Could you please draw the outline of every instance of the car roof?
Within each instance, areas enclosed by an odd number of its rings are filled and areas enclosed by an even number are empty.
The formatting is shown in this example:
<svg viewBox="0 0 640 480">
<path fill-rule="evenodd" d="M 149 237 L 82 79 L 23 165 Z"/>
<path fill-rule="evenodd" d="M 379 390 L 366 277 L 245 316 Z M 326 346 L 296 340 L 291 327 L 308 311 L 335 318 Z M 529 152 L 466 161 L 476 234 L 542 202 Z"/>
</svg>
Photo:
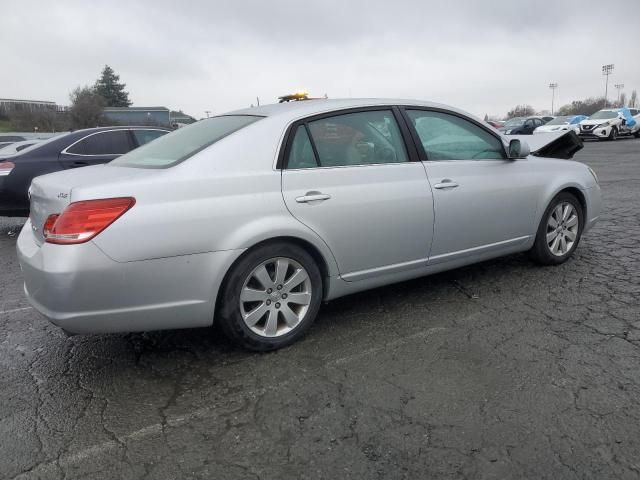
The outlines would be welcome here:
<svg viewBox="0 0 640 480">
<path fill-rule="evenodd" d="M 280 117 L 287 120 L 292 120 L 307 116 L 345 109 L 374 106 L 391 106 L 396 105 L 439 108 L 457 112 L 475 118 L 475 116 L 462 110 L 443 104 L 433 102 L 405 99 L 353 98 L 346 99 L 319 99 L 296 101 L 275 104 L 271 104 L 237 110 L 222 115 L 250 115 L 270 117 Z"/>
</svg>

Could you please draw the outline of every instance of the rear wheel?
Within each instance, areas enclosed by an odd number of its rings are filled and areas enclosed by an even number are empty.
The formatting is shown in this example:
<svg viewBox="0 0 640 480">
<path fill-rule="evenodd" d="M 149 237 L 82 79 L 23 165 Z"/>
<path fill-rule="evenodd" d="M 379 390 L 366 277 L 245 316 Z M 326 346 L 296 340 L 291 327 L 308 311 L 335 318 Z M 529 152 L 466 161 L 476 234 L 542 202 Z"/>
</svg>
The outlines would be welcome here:
<svg viewBox="0 0 640 480">
<path fill-rule="evenodd" d="M 221 300 L 222 304 L 218 312 L 220 326 L 229 338 L 236 343 L 246 348 L 257 351 L 268 351 L 288 346 L 303 336 L 315 320 L 323 294 L 322 277 L 319 269 L 312 257 L 302 248 L 294 244 L 282 243 L 275 243 L 261 246 L 249 252 L 233 267 L 224 285 Z"/>
<path fill-rule="evenodd" d="M 551 201 L 542 218 L 538 229 L 534 246 L 529 252 L 532 259 L 537 262 L 544 265 L 557 265 L 563 263 L 573 254 L 579 242 L 584 225 L 583 208 L 575 196 L 567 192 L 561 192 Z"/>
</svg>

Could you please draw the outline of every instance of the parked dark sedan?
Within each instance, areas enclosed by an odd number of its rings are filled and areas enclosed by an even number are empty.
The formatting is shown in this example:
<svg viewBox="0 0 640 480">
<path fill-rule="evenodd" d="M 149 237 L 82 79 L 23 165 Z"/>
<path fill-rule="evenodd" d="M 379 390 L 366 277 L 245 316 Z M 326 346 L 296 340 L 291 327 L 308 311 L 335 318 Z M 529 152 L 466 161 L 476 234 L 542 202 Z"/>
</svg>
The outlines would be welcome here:
<svg viewBox="0 0 640 480">
<path fill-rule="evenodd" d="M 517 117 L 507 120 L 504 126 L 498 130 L 507 135 L 530 135 L 538 127 L 548 123 L 543 118 L 536 116 L 529 117 Z"/>
<path fill-rule="evenodd" d="M 0 216 L 27 216 L 29 211 L 28 189 L 34 177 L 61 170 L 106 163 L 170 131 L 159 127 L 102 127 L 77 131 L 57 136 L 26 149 L 13 156 L 0 160 Z"/>
</svg>

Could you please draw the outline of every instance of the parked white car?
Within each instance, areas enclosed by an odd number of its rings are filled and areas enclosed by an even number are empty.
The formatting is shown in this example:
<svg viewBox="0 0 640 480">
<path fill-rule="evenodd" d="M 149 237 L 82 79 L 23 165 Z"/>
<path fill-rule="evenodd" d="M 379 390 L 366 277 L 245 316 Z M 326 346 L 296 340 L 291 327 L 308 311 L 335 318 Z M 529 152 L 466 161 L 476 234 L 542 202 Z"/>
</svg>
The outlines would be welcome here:
<svg viewBox="0 0 640 480">
<path fill-rule="evenodd" d="M 640 136 L 640 113 L 639 109 L 633 108 L 628 109 L 624 108 L 613 108 L 611 109 L 602 109 L 580 123 L 580 130 L 579 135 L 583 138 L 596 138 L 604 140 L 614 140 L 620 135 L 629 135 Z M 629 112 L 625 116 L 625 110 Z"/>
<path fill-rule="evenodd" d="M 569 115 L 567 116 L 560 116 L 556 117 L 545 124 L 536 128 L 533 133 L 538 134 L 558 132 L 573 130 L 577 134 L 581 133 L 578 124 L 589 117 L 582 115 Z"/>
</svg>

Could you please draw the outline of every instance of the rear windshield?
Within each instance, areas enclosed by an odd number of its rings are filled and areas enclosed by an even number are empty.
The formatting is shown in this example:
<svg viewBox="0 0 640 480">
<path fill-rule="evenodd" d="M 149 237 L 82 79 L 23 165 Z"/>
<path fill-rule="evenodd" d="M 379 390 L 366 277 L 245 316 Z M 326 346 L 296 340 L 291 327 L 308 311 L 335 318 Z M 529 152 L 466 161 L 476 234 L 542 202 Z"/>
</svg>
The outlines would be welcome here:
<svg viewBox="0 0 640 480">
<path fill-rule="evenodd" d="M 524 124 L 524 118 L 518 117 L 509 120 L 505 122 L 505 127 L 511 127 L 520 126 Z"/>
<path fill-rule="evenodd" d="M 209 118 L 179 129 L 169 134 L 165 135 L 114 160 L 109 164 L 119 166 L 143 168 L 167 168 L 183 161 L 228 135 L 233 133 L 248 125 L 264 117 L 244 115 L 229 115 Z"/>
</svg>

